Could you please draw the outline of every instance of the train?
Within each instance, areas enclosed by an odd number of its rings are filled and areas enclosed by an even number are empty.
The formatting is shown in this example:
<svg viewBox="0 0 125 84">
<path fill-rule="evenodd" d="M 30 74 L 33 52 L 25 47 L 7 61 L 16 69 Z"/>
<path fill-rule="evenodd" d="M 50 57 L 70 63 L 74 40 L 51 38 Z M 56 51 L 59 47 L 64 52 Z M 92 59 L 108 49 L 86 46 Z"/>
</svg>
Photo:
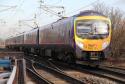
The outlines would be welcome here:
<svg viewBox="0 0 125 84">
<path fill-rule="evenodd" d="M 107 58 L 105 54 L 105 52 L 108 48 L 110 44 L 111 38 L 111 31 L 112 31 L 111 27 L 111 23 L 110 19 L 106 16 L 96 11 L 90 10 L 86 10 L 88 11 L 83 11 L 78 14 L 68 17 L 62 18 L 52 23 L 41 27 L 35 28 L 27 32 L 22 33 L 12 37 L 7 38 L 5 42 L 6 46 L 6 48 L 13 49 L 17 50 L 24 51 L 24 53 L 34 53 L 35 55 L 35 57 L 44 57 L 61 60 L 65 62 L 72 63 L 83 63 L 94 64 L 98 65 L 99 64 Z"/>
</svg>

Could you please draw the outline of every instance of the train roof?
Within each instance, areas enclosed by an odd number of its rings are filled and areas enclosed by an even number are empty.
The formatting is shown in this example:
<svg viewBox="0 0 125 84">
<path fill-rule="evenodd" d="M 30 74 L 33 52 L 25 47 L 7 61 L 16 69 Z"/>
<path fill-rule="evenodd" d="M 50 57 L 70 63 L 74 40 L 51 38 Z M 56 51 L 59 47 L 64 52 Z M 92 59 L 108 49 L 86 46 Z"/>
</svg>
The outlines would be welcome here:
<svg viewBox="0 0 125 84">
<path fill-rule="evenodd" d="M 78 14 L 74 15 L 75 17 L 82 16 L 83 16 L 96 15 L 100 16 L 104 16 L 107 17 L 105 15 L 99 12 L 92 10 L 85 10 L 87 11 L 83 11 Z"/>
<path fill-rule="evenodd" d="M 21 36 L 25 33 L 23 32 L 12 36 L 10 36 L 6 39 L 16 38 L 15 37 Z"/>
<path fill-rule="evenodd" d="M 86 11 L 82 11 L 78 14 L 71 16 L 72 17 L 87 16 L 89 16 L 93 15 L 97 16 L 101 16 L 108 17 L 103 14 L 97 11 L 91 10 L 84 10 Z M 54 22 L 52 24 L 56 22 L 60 21 L 64 19 L 71 18 L 69 17 L 63 17 Z"/>
</svg>

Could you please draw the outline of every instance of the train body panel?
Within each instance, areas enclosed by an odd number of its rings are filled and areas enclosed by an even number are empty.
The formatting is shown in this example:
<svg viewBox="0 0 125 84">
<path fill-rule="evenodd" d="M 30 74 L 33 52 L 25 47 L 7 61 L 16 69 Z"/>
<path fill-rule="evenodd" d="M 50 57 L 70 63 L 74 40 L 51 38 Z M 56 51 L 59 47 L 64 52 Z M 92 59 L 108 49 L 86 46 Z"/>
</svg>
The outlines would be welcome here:
<svg viewBox="0 0 125 84">
<path fill-rule="evenodd" d="M 45 26 L 41 28 L 40 28 L 39 32 L 40 30 L 39 35 L 40 42 L 39 40 L 40 43 L 38 44 L 66 44 L 67 45 L 68 43 L 69 45 L 72 40 L 73 36 L 74 35 L 70 35 L 74 33 L 72 32 L 73 28 L 73 24 L 72 21 L 73 23 L 73 18 L 66 18 L 62 20 L 60 20 L 49 25 Z"/>
<path fill-rule="evenodd" d="M 24 33 L 24 44 L 27 45 L 37 45 L 37 41 L 38 37 L 37 38 L 38 29 L 34 29 L 26 33 Z"/>
<path fill-rule="evenodd" d="M 73 23 L 73 19 L 75 18 L 72 17 L 70 18 L 65 18 L 57 21 L 53 23 L 46 26 L 42 26 L 44 27 L 39 28 L 39 45 L 42 50 L 46 49 L 48 52 L 46 53 L 51 52 L 48 50 L 52 50 L 50 51 L 56 53 L 55 57 L 58 53 L 59 57 L 60 55 L 65 56 L 63 55 L 68 53 L 72 53 L 76 52 L 74 50 L 74 46 L 72 42 L 74 42 L 73 40 L 74 34 L 73 25 L 74 27 Z"/>
<path fill-rule="evenodd" d="M 23 34 L 21 35 L 20 35 L 16 37 L 15 38 L 15 44 L 18 45 L 23 45 L 24 43 L 24 34 Z"/>
<path fill-rule="evenodd" d="M 24 46 L 24 34 L 19 34 L 19 35 L 9 38 L 5 41 L 6 47 L 12 49 L 20 50 L 20 47 L 22 49 L 23 44 Z"/>
<path fill-rule="evenodd" d="M 15 37 L 11 37 L 9 38 L 5 41 L 5 44 L 8 49 L 9 48 L 15 47 L 13 46 L 17 44 L 16 43 Z"/>
</svg>

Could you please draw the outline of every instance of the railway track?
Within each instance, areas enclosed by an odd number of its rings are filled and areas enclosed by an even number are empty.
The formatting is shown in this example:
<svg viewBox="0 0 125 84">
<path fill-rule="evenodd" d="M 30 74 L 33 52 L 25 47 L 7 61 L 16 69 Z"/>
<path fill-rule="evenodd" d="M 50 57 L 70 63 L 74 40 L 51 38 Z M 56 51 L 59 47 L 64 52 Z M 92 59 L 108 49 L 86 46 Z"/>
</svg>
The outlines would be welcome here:
<svg viewBox="0 0 125 84">
<path fill-rule="evenodd" d="M 40 75 L 37 73 L 39 72 L 37 72 L 32 68 L 26 68 L 27 72 L 30 73 L 36 82 L 36 84 L 53 84 L 53 83 L 44 78 Z"/>
<path fill-rule="evenodd" d="M 82 67 L 82 71 L 83 70 L 91 74 L 100 76 L 101 77 L 107 78 L 113 81 L 123 84 L 125 84 L 125 77 L 124 73 L 120 73 L 115 71 L 112 70 L 114 69 L 110 70 L 112 69 L 102 68 L 97 68 L 99 69 L 91 68 L 85 68 L 83 69 Z"/>
<path fill-rule="evenodd" d="M 82 81 L 84 81 L 86 84 L 90 83 L 88 84 L 94 84 L 92 83 L 98 84 L 102 83 L 103 84 L 108 83 L 108 84 L 112 83 L 111 84 L 115 82 L 106 79 L 102 77 L 101 78 L 96 75 L 95 77 L 93 74 L 88 73 L 88 72 L 83 70 L 83 69 L 78 68 L 78 66 L 72 66 L 65 63 L 58 62 L 51 60 L 50 64 L 54 66 L 53 67 L 57 68 L 57 69 L 61 70 L 66 73 L 73 77 L 74 77 Z M 107 81 L 104 83 L 105 79 Z"/>
<path fill-rule="evenodd" d="M 85 84 L 85 82 L 78 79 L 72 77 L 62 71 L 58 70 L 54 68 L 51 67 L 53 66 L 51 66 L 47 63 L 43 63 L 37 62 L 36 64 L 36 61 L 33 65 L 34 68 L 37 73 L 45 79 L 46 79 L 52 83 L 53 84 Z"/>
<path fill-rule="evenodd" d="M 88 73 L 93 75 L 101 77 L 112 80 L 113 81 L 123 84 L 125 84 L 125 71 L 117 69 L 107 68 L 109 67 L 103 67 L 97 68 L 91 67 L 80 65 L 76 64 L 78 65 L 69 65 L 65 63 L 55 62 L 54 64 L 58 66 L 63 66 L 63 68 L 65 64 L 65 67 L 69 67 L 73 69 L 77 69 L 79 71 L 84 73 Z M 57 68 L 62 69 L 60 67 Z"/>
<path fill-rule="evenodd" d="M 125 69 L 114 67 L 100 67 L 100 69 L 113 73 L 122 77 L 122 79 L 123 77 L 125 81 Z"/>
<path fill-rule="evenodd" d="M 111 68 L 117 70 L 125 71 L 125 68 L 117 67 L 107 66 L 103 66 L 101 67 Z"/>
<path fill-rule="evenodd" d="M 50 73 L 48 74 L 48 78 L 46 74 L 45 76 L 47 77 L 47 80 L 49 77 L 51 81 L 55 84 L 61 84 L 59 83 L 68 84 L 86 84 L 84 82 L 71 76 L 67 74 L 62 71 L 56 69 L 42 64 L 39 64 L 39 66 L 42 67 L 42 73 L 43 72 L 45 72 L 40 74 L 43 75 L 46 73 Z M 44 71 L 43 70 L 44 67 Z M 38 63 L 37 62 L 37 64 L 38 64 Z M 51 78 L 52 78 L 52 79 L 51 80 Z M 55 81 L 55 79 L 56 79 L 56 80 Z M 41 69 L 41 68 L 40 68 L 40 69 Z"/>
<path fill-rule="evenodd" d="M 52 82 L 47 79 L 46 79 L 37 72 L 33 65 L 33 62 L 31 60 L 27 59 L 25 60 L 29 62 L 26 62 L 27 67 L 26 68 L 27 72 L 31 75 L 34 80 L 35 80 L 36 84 L 54 84 Z"/>
<path fill-rule="evenodd" d="M 20 59 L 18 59 L 17 62 L 17 68 L 18 66 L 17 71 L 18 69 L 17 76 L 17 84 L 25 84 L 26 80 L 25 82 L 25 71 L 24 60 Z"/>
<path fill-rule="evenodd" d="M 59 78 L 60 77 L 57 77 L 50 71 L 44 68 L 40 68 L 42 67 L 40 66 L 35 65 L 35 67 L 38 73 L 50 81 L 54 84 L 58 84 L 63 83 L 64 84 L 68 84 L 68 82 L 64 80 Z"/>
</svg>

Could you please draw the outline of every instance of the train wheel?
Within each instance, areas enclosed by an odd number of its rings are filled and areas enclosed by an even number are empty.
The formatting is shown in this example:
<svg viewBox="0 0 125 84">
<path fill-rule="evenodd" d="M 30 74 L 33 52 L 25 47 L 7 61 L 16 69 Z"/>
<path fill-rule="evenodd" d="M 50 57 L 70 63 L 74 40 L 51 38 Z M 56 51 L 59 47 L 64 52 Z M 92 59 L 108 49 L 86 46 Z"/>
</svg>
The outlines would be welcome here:
<svg viewBox="0 0 125 84">
<path fill-rule="evenodd" d="M 65 54 L 63 53 L 59 53 L 57 57 L 58 59 L 64 61 Z"/>
<path fill-rule="evenodd" d="M 53 50 L 52 51 L 52 59 L 57 60 L 58 53 Z"/>
<path fill-rule="evenodd" d="M 40 55 L 40 57 L 45 57 L 45 49 L 40 49 L 39 53 Z"/>
<path fill-rule="evenodd" d="M 28 56 L 28 49 L 26 48 L 24 48 L 24 52 L 23 50 L 25 56 Z"/>
<path fill-rule="evenodd" d="M 65 59 L 68 63 L 75 63 L 75 58 L 73 54 L 71 53 L 67 53 Z"/>
</svg>

